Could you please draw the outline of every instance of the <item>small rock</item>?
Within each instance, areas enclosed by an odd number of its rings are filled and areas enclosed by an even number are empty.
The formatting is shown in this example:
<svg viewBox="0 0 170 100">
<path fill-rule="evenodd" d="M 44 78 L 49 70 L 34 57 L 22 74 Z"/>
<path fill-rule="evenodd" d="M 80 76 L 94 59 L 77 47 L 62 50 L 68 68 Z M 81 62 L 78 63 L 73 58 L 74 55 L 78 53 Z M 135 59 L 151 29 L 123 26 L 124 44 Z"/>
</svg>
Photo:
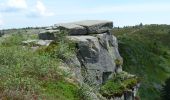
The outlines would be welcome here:
<svg viewBox="0 0 170 100">
<path fill-rule="evenodd" d="M 49 46 L 52 41 L 53 40 L 26 40 L 28 41 L 24 41 L 21 43 L 25 46 L 30 46 L 34 47 L 39 46 Z"/>
<path fill-rule="evenodd" d="M 45 31 L 40 32 L 39 37 L 39 39 L 46 40 L 54 40 L 56 37 L 56 35 L 54 34 L 59 33 L 59 30 L 47 30 Z"/>
</svg>

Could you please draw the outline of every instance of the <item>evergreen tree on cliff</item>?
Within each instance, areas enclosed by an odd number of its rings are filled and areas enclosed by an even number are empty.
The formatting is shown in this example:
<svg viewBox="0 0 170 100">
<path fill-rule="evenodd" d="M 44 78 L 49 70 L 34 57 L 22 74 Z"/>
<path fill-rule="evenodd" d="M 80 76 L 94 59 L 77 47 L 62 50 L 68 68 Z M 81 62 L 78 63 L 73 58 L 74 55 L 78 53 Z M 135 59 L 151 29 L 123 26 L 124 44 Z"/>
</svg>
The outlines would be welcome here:
<svg viewBox="0 0 170 100">
<path fill-rule="evenodd" d="M 164 84 L 161 92 L 162 94 L 161 93 L 162 100 L 170 100 L 170 78 L 168 78 L 165 82 L 165 86 Z"/>
</svg>

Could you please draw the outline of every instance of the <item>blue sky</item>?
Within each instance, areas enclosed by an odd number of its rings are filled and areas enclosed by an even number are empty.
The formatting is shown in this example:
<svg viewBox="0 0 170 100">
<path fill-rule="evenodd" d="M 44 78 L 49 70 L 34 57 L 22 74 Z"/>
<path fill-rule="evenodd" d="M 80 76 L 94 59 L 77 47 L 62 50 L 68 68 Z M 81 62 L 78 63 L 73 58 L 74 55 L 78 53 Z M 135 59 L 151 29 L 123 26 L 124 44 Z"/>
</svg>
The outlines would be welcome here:
<svg viewBox="0 0 170 100">
<path fill-rule="evenodd" d="M 57 23 L 68 22 L 83 20 L 92 19 L 106 20 L 110 20 L 114 22 L 114 26 L 118 26 L 135 25 L 140 23 L 141 22 L 144 24 L 170 24 L 170 0 L 0 0 L 0 29 L 7 28 L 15 28 L 33 26 L 47 26 L 52 25 Z"/>
</svg>

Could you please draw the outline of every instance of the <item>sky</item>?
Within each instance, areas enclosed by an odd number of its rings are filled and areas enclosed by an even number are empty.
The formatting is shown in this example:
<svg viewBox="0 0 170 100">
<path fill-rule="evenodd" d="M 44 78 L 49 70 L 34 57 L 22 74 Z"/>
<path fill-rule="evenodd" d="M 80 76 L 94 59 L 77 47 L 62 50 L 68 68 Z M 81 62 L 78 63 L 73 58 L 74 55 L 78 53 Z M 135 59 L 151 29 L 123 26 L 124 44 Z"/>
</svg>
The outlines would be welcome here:
<svg viewBox="0 0 170 100">
<path fill-rule="evenodd" d="M 170 24 L 170 0 L 0 0 L 0 29 L 15 28 L 29 27 L 44 26 L 50 26 L 54 24 L 61 23 L 78 21 L 83 20 L 109 20 L 114 22 L 114 26 L 123 26 L 136 25 L 141 23 L 146 24 Z"/>
</svg>

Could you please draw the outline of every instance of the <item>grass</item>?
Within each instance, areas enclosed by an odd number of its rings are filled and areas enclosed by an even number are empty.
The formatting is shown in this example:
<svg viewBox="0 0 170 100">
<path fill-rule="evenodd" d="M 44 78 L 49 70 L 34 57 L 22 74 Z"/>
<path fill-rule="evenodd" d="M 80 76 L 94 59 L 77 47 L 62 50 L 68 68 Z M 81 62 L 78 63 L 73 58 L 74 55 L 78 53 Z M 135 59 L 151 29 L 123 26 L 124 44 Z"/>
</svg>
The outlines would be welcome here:
<svg viewBox="0 0 170 100">
<path fill-rule="evenodd" d="M 1 37 L 0 46 L 0 95 L 0 99 L 4 100 L 8 99 L 11 100 L 28 100 L 32 99 L 37 100 L 41 99 L 56 100 L 56 99 L 61 100 L 77 100 L 80 98 L 77 94 L 79 88 L 75 85 L 66 81 L 62 71 L 58 68 L 60 66 L 61 60 L 59 56 L 53 57 L 52 54 L 48 53 L 49 52 L 39 53 L 38 51 L 34 51 L 29 47 L 23 47 L 21 44 L 22 41 L 32 37 L 35 38 L 35 36 L 23 34 L 13 34 L 7 37 Z M 60 42 L 55 49 L 59 51 L 61 51 L 57 49 L 62 49 L 60 48 L 64 47 Z M 61 53 L 65 55 L 67 49 Z M 62 52 L 55 52 L 56 55 Z"/>
<path fill-rule="evenodd" d="M 135 86 L 139 83 L 139 81 L 137 77 L 133 76 L 130 75 L 125 72 L 122 72 L 116 75 L 111 79 L 109 80 L 101 87 L 100 92 L 103 96 L 109 99 L 111 99 L 113 97 L 121 97 L 124 93 L 126 91 L 133 88 Z"/>
<path fill-rule="evenodd" d="M 169 41 L 170 35 L 170 26 L 168 25 L 147 25 L 143 26 L 135 26 L 131 27 L 117 28 L 113 29 L 113 33 L 118 37 L 119 45 L 119 51 L 124 60 L 123 70 L 127 71 L 140 77 L 142 77 L 142 82 L 141 87 L 139 91 L 139 94 L 142 100 L 159 100 L 160 98 L 160 92 L 161 86 L 164 82 L 170 75 L 170 43 L 169 45 L 170 39 Z"/>
</svg>

